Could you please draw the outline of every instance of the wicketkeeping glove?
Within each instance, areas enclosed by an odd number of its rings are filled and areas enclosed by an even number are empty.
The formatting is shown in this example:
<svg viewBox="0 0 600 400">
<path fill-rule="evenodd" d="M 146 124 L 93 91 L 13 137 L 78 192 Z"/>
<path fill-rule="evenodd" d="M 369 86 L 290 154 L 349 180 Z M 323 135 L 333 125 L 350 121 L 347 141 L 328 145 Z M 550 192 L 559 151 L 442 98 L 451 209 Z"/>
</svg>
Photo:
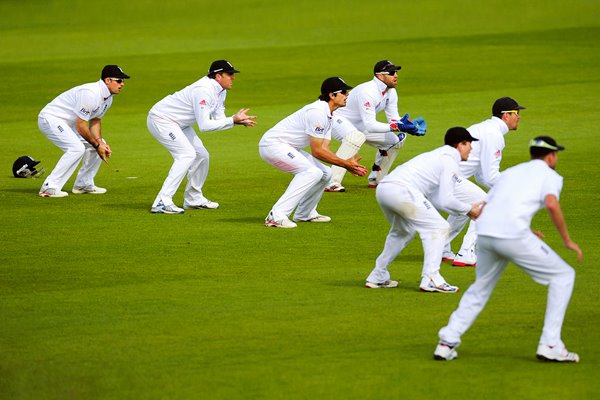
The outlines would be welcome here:
<svg viewBox="0 0 600 400">
<path fill-rule="evenodd" d="M 417 131 L 416 136 L 424 136 L 426 133 L 427 128 L 427 124 L 423 117 L 419 117 L 413 120 L 413 124 L 417 127 Z"/>
<path fill-rule="evenodd" d="M 418 129 L 417 126 L 412 123 L 409 119 L 409 114 L 405 114 L 400 120 L 401 121 L 392 120 L 390 124 L 391 131 L 399 131 L 408 133 L 413 135 L 417 134 Z"/>
</svg>

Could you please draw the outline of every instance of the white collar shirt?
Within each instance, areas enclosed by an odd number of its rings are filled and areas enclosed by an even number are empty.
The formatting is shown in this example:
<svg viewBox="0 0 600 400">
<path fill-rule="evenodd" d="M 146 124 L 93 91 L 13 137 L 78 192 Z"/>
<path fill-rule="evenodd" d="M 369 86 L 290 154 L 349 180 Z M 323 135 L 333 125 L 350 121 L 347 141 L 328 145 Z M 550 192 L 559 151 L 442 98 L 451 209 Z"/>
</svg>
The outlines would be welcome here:
<svg viewBox="0 0 600 400">
<path fill-rule="evenodd" d="M 485 206 L 480 216 L 476 221 L 478 235 L 509 239 L 517 238 L 532 231 L 530 227 L 533 216 L 541 209 L 545 207 L 545 198 L 549 195 L 554 195 L 558 201 L 563 183 L 563 178 L 542 160 L 532 160 L 507 169 L 502 173 L 501 177 L 488 194 Z"/>
<path fill-rule="evenodd" d="M 370 81 L 360 84 L 350 91 L 347 99 L 347 103 L 345 107 L 337 109 L 334 113 L 334 117 L 338 115 L 343 117 L 353 124 L 356 129 L 363 132 L 390 132 L 389 122 L 393 120 L 399 120 L 400 118 L 398 111 L 398 97 L 396 89 L 388 87 L 381 81 L 375 77 Z M 377 120 L 377 114 L 382 111 L 386 112 L 385 113 L 388 123 L 382 123 Z"/>
<path fill-rule="evenodd" d="M 459 168 L 460 154 L 456 148 L 446 145 L 429 152 L 423 153 L 396 167 L 392 172 L 382 179 L 381 184 L 396 184 L 413 188 L 417 190 L 430 200 L 438 208 L 448 213 L 462 215 L 467 214 L 471 208 L 470 204 L 459 201 L 454 195 L 454 187 L 459 177 Z"/>
<path fill-rule="evenodd" d="M 181 90 L 167 96 L 154 105 L 150 111 L 150 114 L 162 119 L 168 120 L 177 123 L 182 129 L 191 126 L 196 122 L 201 132 L 210 132 L 228 129 L 234 127 L 233 117 L 225 117 L 225 108 L 226 92 L 217 81 L 205 76 Z"/>
<path fill-rule="evenodd" d="M 73 127 L 78 117 L 79 118 L 86 121 L 93 119 L 101 119 L 112 104 L 113 97 L 103 80 L 99 81 L 80 85 L 60 94 L 43 108 L 40 113 L 41 116 L 50 116 L 64 120 Z"/>
<path fill-rule="evenodd" d="M 298 150 L 309 146 L 311 136 L 320 139 L 331 140 L 332 115 L 327 102 L 318 100 L 305 106 L 282 120 L 264 134 L 260 141 L 259 146 L 267 146 L 280 143 L 288 144 Z"/>
<path fill-rule="evenodd" d="M 474 176 L 477 182 L 489 189 L 497 182 L 500 176 L 500 165 L 502 157 L 502 152 L 505 146 L 505 142 L 504 135 L 509 132 L 509 128 L 503 120 L 496 117 L 491 118 L 467 128 L 471 135 L 480 140 L 472 142 L 472 149 L 467 160 L 459 163 L 461 170 L 461 174 L 466 178 Z"/>
</svg>

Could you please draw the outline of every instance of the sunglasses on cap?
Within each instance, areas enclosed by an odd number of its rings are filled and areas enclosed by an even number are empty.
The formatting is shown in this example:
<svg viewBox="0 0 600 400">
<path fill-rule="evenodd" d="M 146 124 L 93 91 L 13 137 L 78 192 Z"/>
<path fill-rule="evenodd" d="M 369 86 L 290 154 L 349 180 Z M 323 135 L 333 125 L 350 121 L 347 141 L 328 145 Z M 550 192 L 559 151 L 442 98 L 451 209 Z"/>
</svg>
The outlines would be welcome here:
<svg viewBox="0 0 600 400">
<path fill-rule="evenodd" d="M 349 92 L 348 91 L 347 89 L 341 89 L 343 90 L 339 90 L 332 92 L 333 94 L 340 93 L 344 95 L 345 95 Z"/>
<path fill-rule="evenodd" d="M 124 79 L 120 78 L 108 78 L 108 79 L 116 82 L 120 84 L 124 82 Z"/>
<path fill-rule="evenodd" d="M 510 110 L 506 111 L 501 111 L 501 113 L 509 113 L 520 114 L 520 110 Z"/>
<path fill-rule="evenodd" d="M 542 139 L 531 139 L 529 143 L 529 147 L 533 147 L 544 148 L 549 149 L 555 151 L 564 150 L 564 147 L 556 145 L 556 146 L 552 145 L 548 143 Z"/>
</svg>

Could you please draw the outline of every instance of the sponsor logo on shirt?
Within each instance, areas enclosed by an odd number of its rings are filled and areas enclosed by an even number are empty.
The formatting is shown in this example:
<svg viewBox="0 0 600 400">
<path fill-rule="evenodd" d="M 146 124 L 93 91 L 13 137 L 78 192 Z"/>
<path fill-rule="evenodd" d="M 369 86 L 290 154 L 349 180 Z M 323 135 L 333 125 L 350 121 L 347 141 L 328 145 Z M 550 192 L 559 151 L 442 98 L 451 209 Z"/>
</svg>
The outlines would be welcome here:
<svg viewBox="0 0 600 400">
<path fill-rule="evenodd" d="M 432 205 L 426 200 L 424 200 L 423 202 L 423 206 L 424 205 L 427 210 L 428 208 L 428 210 L 432 208 Z"/>
<path fill-rule="evenodd" d="M 62 133 L 63 131 L 64 133 L 64 128 L 60 125 L 57 126 L 58 131 Z"/>
<path fill-rule="evenodd" d="M 314 132 L 318 134 L 323 134 L 325 130 L 325 129 L 319 126 L 317 126 L 314 128 Z"/>
<path fill-rule="evenodd" d="M 366 108 L 371 108 L 371 105 L 369 101 L 366 102 L 362 105 Z"/>
<path fill-rule="evenodd" d="M 494 154 L 494 155 L 496 158 L 500 158 L 502 154 L 501 150 L 498 149 Z"/>
<path fill-rule="evenodd" d="M 294 159 L 295 158 L 294 154 L 290 152 L 290 153 L 287 154 L 290 159 Z"/>
<path fill-rule="evenodd" d="M 207 104 L 207 103 L 205 99 L 202 99 L 199 104 L 202 106 L 206 106 Z"/>
<path fill-rule="evenodd" d="M 90 111 L 86 109 L 83 106 L 80 110 L 80 113 L 87 116 L 88 115 L 90 114 Z"/>
<path fill-rule="evenodd" d="M 176 138 L 176 137 L 174 133 L 170 132 L 168 136 L 173 140 L 177 139 Z"/>
</svg>

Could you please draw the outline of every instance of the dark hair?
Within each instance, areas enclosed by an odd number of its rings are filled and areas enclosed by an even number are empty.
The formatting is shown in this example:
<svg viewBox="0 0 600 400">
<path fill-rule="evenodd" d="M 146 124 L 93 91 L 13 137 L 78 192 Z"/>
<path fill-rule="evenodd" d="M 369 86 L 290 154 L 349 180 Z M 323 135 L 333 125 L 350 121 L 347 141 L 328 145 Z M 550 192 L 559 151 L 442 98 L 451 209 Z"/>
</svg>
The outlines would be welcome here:
<svg viewBox="0 0 600 400">
<path fill-rule="evenodd" d="M 529 154 L 530 152 L 531 159 L 542 159 L 547 155 L 551 153 L 557 151 L 551 149 L 539 147 L 530 147 L 529 150 Z"/>
<path fill-rule="evenodd" d="M 317 98 L 322 101 L 328 102 L 330 99 L 329 94 L 331 93 L 325 93 L 327 94 L 322 94 Z"/>
</svg>

